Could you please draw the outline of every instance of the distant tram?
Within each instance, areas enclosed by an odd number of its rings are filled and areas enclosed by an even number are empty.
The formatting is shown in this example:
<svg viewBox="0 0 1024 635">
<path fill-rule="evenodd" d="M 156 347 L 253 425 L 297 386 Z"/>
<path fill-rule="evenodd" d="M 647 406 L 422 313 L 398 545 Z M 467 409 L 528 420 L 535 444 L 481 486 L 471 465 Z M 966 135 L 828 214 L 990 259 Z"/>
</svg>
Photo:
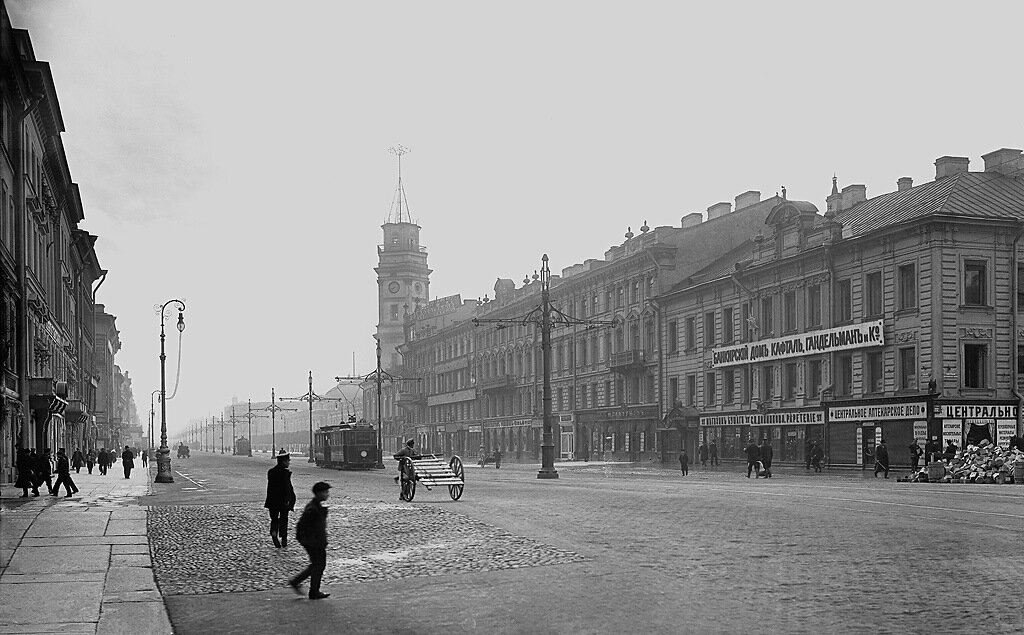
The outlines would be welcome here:
<svg viewBox="0 0 1024 635">
<path fill-rule="evenodd" d="M 322 427 L 314 433 L 314 445 L 313 454 L 316 466 L 337 469 L 367 469 L 375 467 L 377 460 L 376 431 L 369 423 L 343 423 Z"/>
<path fill-rule="evenodd" d="M 251 456 L 249 440 L 243 437 L 240 437 L 235 440 L 233 454 L 239 456 Z"/>
</svg>

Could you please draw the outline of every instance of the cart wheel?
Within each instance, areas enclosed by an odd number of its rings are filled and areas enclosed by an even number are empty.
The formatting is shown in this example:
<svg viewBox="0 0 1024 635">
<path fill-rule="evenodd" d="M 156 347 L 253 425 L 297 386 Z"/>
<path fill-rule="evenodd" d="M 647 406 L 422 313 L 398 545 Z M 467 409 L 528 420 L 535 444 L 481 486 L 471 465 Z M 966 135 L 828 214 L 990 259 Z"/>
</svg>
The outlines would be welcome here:
<svg viewBox="0 0 1024 635">
<path fill-rule="evenodd" d="M 450 460 L 449 465 L 455 476 L 464 482 L 464 470 L 462 460 L 457 456 L 453 456 Z M 448 487 L 451 498 L 456 501 L 460 499 L 463 493 L 464 488 L 464 484 L 460 484 L 458 485 L 449 485 Z"/>
<path fill-rule="evenodd" d="M 403 478 L 401 483 L 402 487 L 401 496 L 402 500 L 410 502 L 414 499 L 416 488 L 416 481 L 414 480 Z"/>
</svg>

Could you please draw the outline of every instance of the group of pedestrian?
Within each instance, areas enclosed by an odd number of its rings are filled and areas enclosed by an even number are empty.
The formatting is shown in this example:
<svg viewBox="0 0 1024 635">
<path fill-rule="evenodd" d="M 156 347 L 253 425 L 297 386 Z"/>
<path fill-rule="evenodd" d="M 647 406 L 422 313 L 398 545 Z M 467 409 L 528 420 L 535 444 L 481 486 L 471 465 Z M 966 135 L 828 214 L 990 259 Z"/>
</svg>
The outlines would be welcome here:
<svg viewBox="0 0 1024 635">
<path fill-rule="evenodd" d="M 702 442 L 698 449 L 698 456 L 702 468 L 706 468 L 709 461 L 712 467 L 719 465 L 718 447 L 715 441 L 711 439 L 710 443 L 706 441 Z"/>
<path fill-rule="evenodd" d="M 70 475 L 71 461 L 67 456 L 65 448 L 59 448 L 55 458 L 51 457 L 50 449 L 45 447 L 41 455 L 37 454 L 35 448 L 19 450 L 16 461 L 18 475 L 14 486 L 22 489 L 23 493 L 20 497 L 29 497 L 29 488 L 34 498 L 40 496 L 39 487 L 45 483 L 48 494 L 56 497 L 59 493 L 59 489 L 63 484 L 68 498 L 79 491 Z M 57 477 L 55 483 L 52 477 L 56 471 Z"/>
<path fill-rule="evenodd" d="M 311 563 L 302 571 L 287 582 L 296 593 L 301 594 L 300 586 L 306 579 L 310 580 L 308 595 L 310 600 L 326 599 L 331 594 L 320 591 L 323 573 L 326 567 L 327 519 L 328 509 L 323 504 L 329 497 L 330 484 L 320 481 L 312 486 L 313 498 L 305 507 L 296 525 L 296 538 L 307 552 Z M 264 507 L 268 509 L 270 517 L 270 535 L 276 548 L 287 547 L 288 515 L 294 508 L 296 497 L 291 481 L 290 454 L 282 449 L 276 458 L 277 464 L 267 471 L 267 492 Z"/>
</svg>

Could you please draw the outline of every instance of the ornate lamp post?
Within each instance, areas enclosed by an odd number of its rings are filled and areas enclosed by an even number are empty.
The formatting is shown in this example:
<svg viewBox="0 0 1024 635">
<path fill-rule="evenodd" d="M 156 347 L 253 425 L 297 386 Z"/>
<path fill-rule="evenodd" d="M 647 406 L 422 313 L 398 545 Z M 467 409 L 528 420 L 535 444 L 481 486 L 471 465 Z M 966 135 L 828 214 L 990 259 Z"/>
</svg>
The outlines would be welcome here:
<svg viewBox="0 0 1024 635">
<path fill-rule="evenodd" d="M 475 326 L 485 323 L 495 323 L 499 329 L 512 324 L 530 324 L 539 325 L 541 330 L 542 369 L 543 385 L 543 428 L 541 448 L 542 464 L 537 476 L 538 479 L 558 479 L 558 474 L 554 467 L 554 449 L 550 377 L 551 331 L 553 326 L 569 326 L 578 325 L 589 326 L 606 325 L 613 326 L 617 324 L 616 320 L 598 320 L 577 318 L 550 306 L 550 270 L 548 264 L 548 256 L 544 253 L 539 276 L 535 272 L 533 279 L 541 282 L 541 305 L 517 318 L 472 318 Z M 552 312 L 556 315 L 553 321 Z"/>
<path fill-rule="evenodd" d="M 149 445 L 150 455 L 152 455 L 155 448 L 154 437 L 155 427 L 154 429 L 155 421 L 155 409 L 154 400 L 155 396 L 161 392 L 159 389 L 151 392 L 151 403 L 149 427 Z"/>
<path fill-rule="evenodd" d="M 307 401 L 309 408 L 309 439 L 308 462 L 315 462 L 313 451 L 313 401 L 346 401 L 348 399 L 323 397 L 315 393 L 313 389 L 313 383 L 312 372 L 309 371 L 308 382 L 309 380 L 309 389 L 307 393 L 298 397 L 282 397 L 281 401 Z"/>
<path fill-rule="evenodd" d="M 263 409 L 271 412 L 272 426 L 272 455 L 276 456 L 276 412 L 281 411 L 295 411 L 298 409 L 292 408 L 284 408 L 276 405 L 275 389 L 272 387 L 272 400 L 270 405 Z"/>
<path fill-rule="evenodd" d="M 252 412 L 251 403 L 251 399 L 248 399 L 248 412 L 242 416 L 248 419 L 248 444 L 249 448 L 247 456 L 252 457 L 252 451 L 253 445 L 251 428 L 252 426 L 252 420 L 255 418 L 265 418 L 264 416 Z"/>
<path fill-rule="evenodd" d="M 185 325 L 183 315 L 185 304 L 180 300 L 175 299 L 165 302 L 162 306 L 160 312 L 161 317 L 160 330 L 160 357 L 161 387 L 160 391 L 161 397 L 161 444 L 157 454 L 157 473 L 155 483 L 173 483 L 170 462 L 170 451 L 167 445 L 166 410 L 165 363 L 166 358 L 165 351 L 165 311 L 168 305 L 173 304 L 177 305 L 179 313 L 176 326 L 180 334 L 184 331 Z"/>
</svg>

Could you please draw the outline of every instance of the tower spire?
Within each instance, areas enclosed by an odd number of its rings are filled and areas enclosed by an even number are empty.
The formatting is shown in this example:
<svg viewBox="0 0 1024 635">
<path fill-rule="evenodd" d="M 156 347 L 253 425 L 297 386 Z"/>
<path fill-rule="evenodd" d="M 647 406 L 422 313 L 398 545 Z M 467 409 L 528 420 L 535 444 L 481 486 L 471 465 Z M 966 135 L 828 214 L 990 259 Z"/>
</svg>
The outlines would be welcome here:
<svg viewBox="0 0 1024 635">
<path fill-rule="evenodd" d="M 401 159 L 403 155 L 409 153 L 409 149 L 401 145 L 396 145 L 387 150 L 398 158 L 398 182 L 395 194 L 392 202 L 387 221 L 389 223 L 412 223 L 411 215 L 409 209 L 402 181 L 401 170 Z"/>
</svg>

